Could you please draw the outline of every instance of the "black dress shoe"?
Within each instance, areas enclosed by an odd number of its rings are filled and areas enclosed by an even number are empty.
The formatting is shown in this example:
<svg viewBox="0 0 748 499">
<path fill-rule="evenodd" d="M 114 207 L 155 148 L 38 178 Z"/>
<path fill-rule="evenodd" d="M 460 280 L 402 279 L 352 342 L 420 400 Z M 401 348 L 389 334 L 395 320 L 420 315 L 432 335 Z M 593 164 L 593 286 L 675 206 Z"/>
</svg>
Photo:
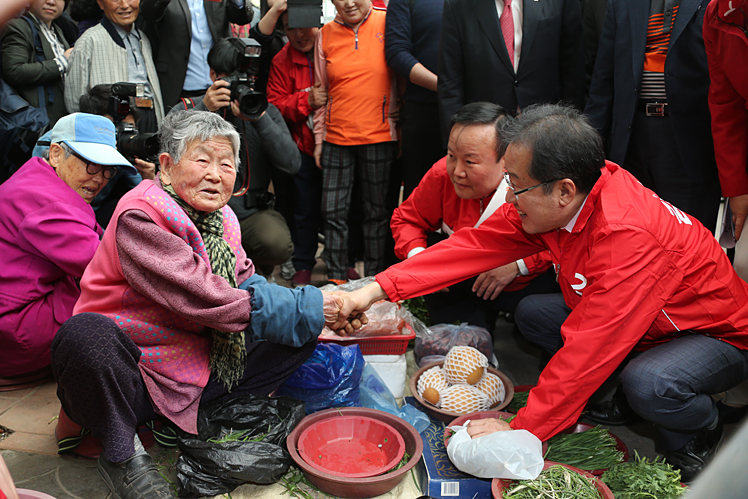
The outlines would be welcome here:
<svg viewBox="0 0 748 499">
<path fill-rule="evenodd" d="M 748 413 L 748 406 L 730 406 L 719 401 L 716 404 L 719 414 L 720 420 L 725 424 L 732 424 L 739 423 Z"/>
<path fill-rule="evenodd" d="M 611 400 L 602 402 L 597 404 L 588 404 L 586 410 L 584 417 L 592 423 L 613 426 L 620 426 L 629 424 L 637 421 L 640 417 L 631 408 L 628 403 L 621 387 L 619 387 L 616 391 Z"/>
<path fill-rule="evenodd" d="M 97 468 L 100 475 L 112 492 L 115 499 L 175 499 L 169 485 L 159 472 L 151 457 L 147 454 L 136 456 L 119 465 L 111 463 L 102 456 L 99 457 Z"/>
<path fill-rule="evenodd" d="M 723 422 L 719 420 L 717 426 L 711 430 L 703 430 L 698 433 L 682 448 L 676 451 L 664 454 L 666 459 L 674 468 L 681 470 L 681 478 L 684 483 L 688 483 L 694 480 L 698 474 L 706 465 L 716 452 L 723 438 Z"/>
</svg>

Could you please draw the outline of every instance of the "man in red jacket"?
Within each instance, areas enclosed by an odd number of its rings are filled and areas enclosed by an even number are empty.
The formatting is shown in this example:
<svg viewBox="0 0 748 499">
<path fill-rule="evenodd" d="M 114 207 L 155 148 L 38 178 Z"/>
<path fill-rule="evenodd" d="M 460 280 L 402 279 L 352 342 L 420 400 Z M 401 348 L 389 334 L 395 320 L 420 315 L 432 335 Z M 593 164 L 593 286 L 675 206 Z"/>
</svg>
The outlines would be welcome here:
<svg viewBox="0 0 748 499">
<path fill-rule="evenodd" d="M 722 437 L 722 425 L 711 395 L 733 387 L 748 377 L 748 286 L 735 273 L 715 238 L 696 220 L 661 199 L 619 166 L 605 161 L 601 137 L 578 112 L 562 106 L 543 105 L 526 108 L 518 118 L 506 121 L 501 133 L 508 147 L 503 161 L 510 187 L 503 208 L 479 227 L 460 230 L 445 241 L 377 275 L 376 282 L 346 296 L 348 303 L 341 309 L 341 319 L 349 312 L 364 310 L 375 300 L 385 298 L 395 301 L 430 292 L 479 273 L 547 249 L 557 266 L 559 284 L 569 313 L 560 330 L 547 330 L 546 337 L 560 336 L 562 345 L 541 374 L 537 386 L 530 391 L 527 405 L 509 425 L 496 419 L 472 422 L 468 431 L 475 437 L 498 430 L 527 429 L 543 441 L 575 423 L 590 396 L 625 360 L 629 361 L 621 375 L 625 395 L 636 413 L 657 425 L 659 446 L 671 463 L 681 469 L 684 481 L 690 481 L 714 453 Z"/>
</svg>

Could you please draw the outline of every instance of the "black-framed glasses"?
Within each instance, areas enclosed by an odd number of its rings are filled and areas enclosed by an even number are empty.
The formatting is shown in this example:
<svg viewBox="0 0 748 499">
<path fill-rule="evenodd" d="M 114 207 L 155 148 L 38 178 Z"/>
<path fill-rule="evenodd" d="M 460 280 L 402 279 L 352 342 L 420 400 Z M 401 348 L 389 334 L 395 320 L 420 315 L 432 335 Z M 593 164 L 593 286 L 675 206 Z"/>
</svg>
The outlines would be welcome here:
<svg viewBox="0 0 748 499">
<path fill-rule="evenodd" d="M 91 162 L 87 160 L 77 153 L 73 151 L 73 155 L 84 163 L 86 164 L 86 172 L 90 175 L 95 175 L 103 170 L 103 176 L 106 180 L 113 178 L 114 175 L 116 175 L 118 168 L 114 166 L 102 165 L 95 163 Z"/>
<path fill-rule="evenodd" d="M 539 187 L 543 185 L 558 181 L 563 179 L 558 178 L 549 180 L 524 189 L 516 190 L 511 180 L 507 171 L 503 171 L 503 177 L 506 182 L 508 186 L 512 191 L 515 197 L 521 194 Z"/>
</svg>

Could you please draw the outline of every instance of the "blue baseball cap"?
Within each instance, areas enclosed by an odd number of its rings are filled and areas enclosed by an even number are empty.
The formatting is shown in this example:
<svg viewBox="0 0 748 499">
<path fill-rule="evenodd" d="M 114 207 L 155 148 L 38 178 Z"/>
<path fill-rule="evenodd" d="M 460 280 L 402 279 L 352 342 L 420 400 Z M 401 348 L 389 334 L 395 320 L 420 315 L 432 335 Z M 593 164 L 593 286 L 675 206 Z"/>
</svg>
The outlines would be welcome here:
<svg viewBox="0 0 748 499">
<path fill-rule="evenodd" d="M 102 116 L 84 113 L 73 113 L 58 120 L 51 132 L 50 143 L 65 143 L 75 152 L 90 162 L 102 165 L 122 167 L 136 173 L 136 168 L 116 150 L 116 134 L 113 122 L 109 119 Z"/>
</svg>

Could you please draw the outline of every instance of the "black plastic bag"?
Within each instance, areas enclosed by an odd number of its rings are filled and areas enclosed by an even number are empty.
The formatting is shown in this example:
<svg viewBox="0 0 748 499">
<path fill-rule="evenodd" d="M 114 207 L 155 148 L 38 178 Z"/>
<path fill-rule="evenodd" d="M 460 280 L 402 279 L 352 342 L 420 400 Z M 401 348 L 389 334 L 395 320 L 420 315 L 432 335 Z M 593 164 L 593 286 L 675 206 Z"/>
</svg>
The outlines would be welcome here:
<svg viewBox="0 0 748 499">
<path fill-rule="evenodd" d="M 212 402 L 200 408 L 198 416 L 198 436 L 183 434 L 178 439 L 178 446 L 181 452 L 177 465 L 177 478 L 180 485 L 179 497 L 192 498 L 225 494 L 245 483 L 269 484 L 277 481 L 287 472 L 292 460 L 286 449 L 286 438 L 305 415 L 305 407 L 303 402 L 287 397 L 272 398 L 244 395 L 231 399 Z M 242 438 L 262 439 L 258 441 L 229 441 L 222 443 L 212 442 L 208 439 L 221 440 L 227 435 L 245 431 Z"/>
</svg>

